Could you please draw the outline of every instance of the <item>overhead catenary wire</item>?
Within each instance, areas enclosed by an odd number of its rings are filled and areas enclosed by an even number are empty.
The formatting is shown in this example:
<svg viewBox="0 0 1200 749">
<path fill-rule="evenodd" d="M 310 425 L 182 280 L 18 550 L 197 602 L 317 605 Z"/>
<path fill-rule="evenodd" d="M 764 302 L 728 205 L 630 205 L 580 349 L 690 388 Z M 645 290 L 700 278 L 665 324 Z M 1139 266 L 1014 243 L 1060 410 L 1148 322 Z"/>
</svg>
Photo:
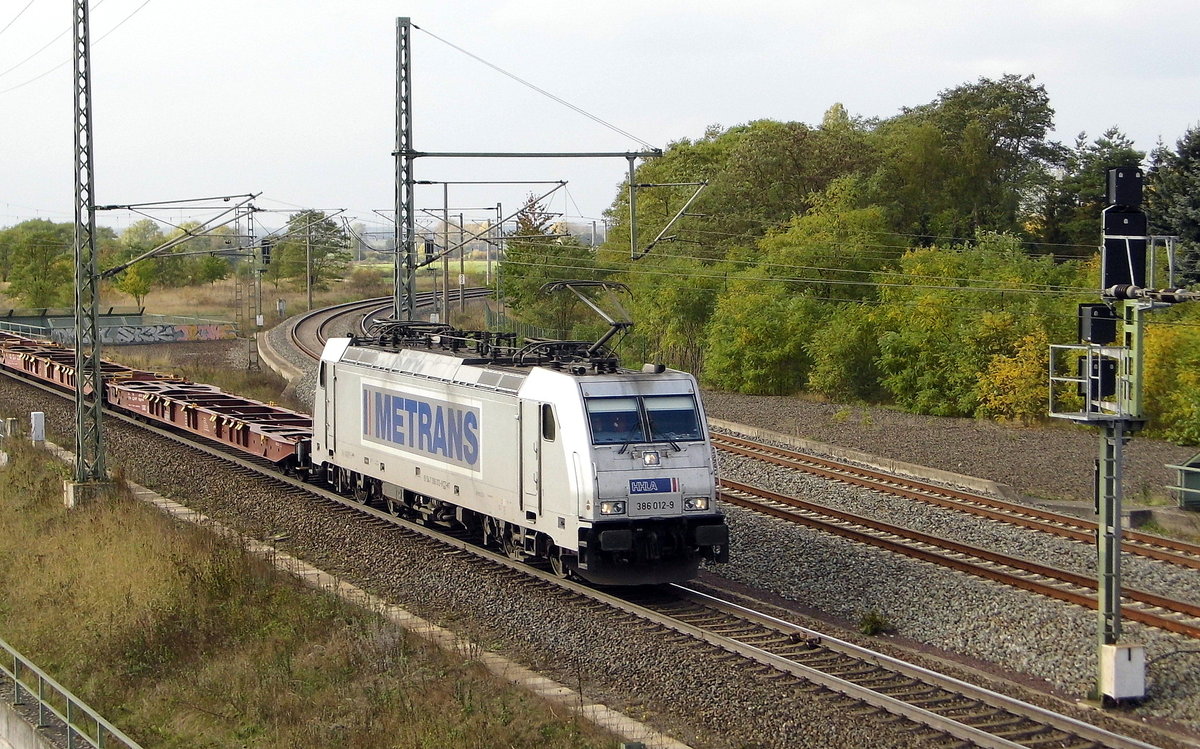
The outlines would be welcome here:
<svg viewBox="0 0 1200 749">
<path fill-rule="evenodd" d="M 473 59 L 507 77 L 565 106 L 610 130 L 632 140 L 649 149 L 656 149 L 654 145 L 645 140 L 622 129 L 617 126 L 550 92 L 537 86 L 465 49 L 413 23 L 413 28 L 421 31 L 432 38 Z"/>
<path fill-rule="evenodd" d="M 716 260 L 699 256 L 663 253 L 662 257 L 678 259 L 714 262 L 740 266 L 739 270 L 762 269 L 811 271 L 844 274 L 855 274 L 940 281 L 969 283 L 977 279 L 961 277 L 906 273 L 901 271 L 877 270 L 866 270 L 821 266 L 797 265 L 778 263 L 765 263 L 759 259 L 720 259 Z M 1083 287 L 1048 284 L 1029 284 L 1033 290 L 1084 294 L 1095 292 L 1089 287 Z M 861 283 L 865 285 L 888 285 L 871 282 L 858 282 L 847 280 L 833 280 L 819 277 L 810 279 L 816 282 L 847 284 Z M 525 242 L 529 245 L 549 249 L 561 248 L 561 245 L 551 243 Z M 614 266 L 606 266 L 607 271 L 637 273 L 626 269 L 632 266 Z M 671 269 L 671 274 L 705 276 L 703 273 L 689 274 L 678 269 Z M 1020 286 L 1006 287 L 1006 290 L 1018 291 L 1023 290 Z M 969 286 L 947 286 L 943 288 L 980 288 Z M 912 284 L 891 284 L 897 286 L 912 287 Z"/>
<path fill-rule="evenodd" d="M 14 18 L 7 23 L 4 27 L 0 28 L 0 36 L 11 27 L 33 4 L 36 0 L 29 0 L 29 2 L 18 12 Z"/>
<path fill-rule="evenodd" d="M 71 64 L 72 60 L 66 60 L 61 63 L 30 79 L 5 89 L 0 89 L 0 95 L 8 93 L 17 90 L 33 83 L 41 79 L 62 68 Z M 90 43 L 94 45 L 102 41 L 117 30 L 149 4 L 152 0 L 144 0 L 144 2 L 119 22 L 115 26 Z M 51 44 L 56 41 L 67 32 L 64 32 L 53 39 L 46 45 L 47 47 Z M 19 67 L 23 62 L 13 67 Z M 102 3 L 97 3 L 97 8 Z M 41 50 L 33 54 L 38 54 Z M 4 74 L 0 72 L 0 77 Z"/>
</svg>

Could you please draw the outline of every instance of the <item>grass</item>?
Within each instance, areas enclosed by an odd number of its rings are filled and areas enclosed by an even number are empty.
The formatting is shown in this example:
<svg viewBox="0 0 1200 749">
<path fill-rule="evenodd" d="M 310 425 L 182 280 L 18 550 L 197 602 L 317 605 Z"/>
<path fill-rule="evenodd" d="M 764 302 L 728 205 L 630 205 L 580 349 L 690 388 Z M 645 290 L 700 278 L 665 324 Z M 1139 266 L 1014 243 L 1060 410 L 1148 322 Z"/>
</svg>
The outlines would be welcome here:
<svg viewBox="0 0 1200 749">
<path fill-rule="evenodd" d="M 894 633 L 895 627 L 885 615 L 873 609 L 862 614 L 859 621 L 859 630 L 863 635 L 871 636 Z"/>
<path fill-rule="evenodd" d="M 554 715 L 545 703 L 495 680 L 478 663 L 445 654 L 372 615 L 280 574 L 233 543 L 198 528 L 181 526 L 118 490 L 103 501 L 68 512 L 61 505 L 61 483 L 67 467 L 21 442 L 12 442 L 10 465 L 0 471 L 0 635 L 146 747 L 368 747 L 613 746 L 614 740 L 590 724 Z"/>
<path fill-rule="evenodd" d="M 231 277 L 214 284 L 165 289 L 157 287 L 148 294 L 143 303 L 147 313 L 230 320 L 238 316 L 235 307 L 237 279 Z M 380 264 L 358 264 L 341 280 L 333 282 L 328 289 L 313 291 L 313 309 L 348 301 L 393 295 L 393 280 L 391 267 Z M 261 284 L 261 302 L 267 328 L 281 320 L 277 312 L 277 301 L 284 301 L 287 317 L 307 308 L 307 291 L 290 281 L 275 285 L 265 281 Z M 441 289 L 441 266 L 436 271 L 428 268 L 419 270 L 416 283 L 418 291 L 432 290 L 436 282 Z M 467 265 L 468 287 L 483 285 L 485 272 L 484 263 L 469 260 Z M 135 300 L 111 289 L 105 289 L 105 304 L 133 305 Z M 457 288 L 458 267 L 455 262 L 451 267 L 450 280 L 452 293 Z"/>
</svg>

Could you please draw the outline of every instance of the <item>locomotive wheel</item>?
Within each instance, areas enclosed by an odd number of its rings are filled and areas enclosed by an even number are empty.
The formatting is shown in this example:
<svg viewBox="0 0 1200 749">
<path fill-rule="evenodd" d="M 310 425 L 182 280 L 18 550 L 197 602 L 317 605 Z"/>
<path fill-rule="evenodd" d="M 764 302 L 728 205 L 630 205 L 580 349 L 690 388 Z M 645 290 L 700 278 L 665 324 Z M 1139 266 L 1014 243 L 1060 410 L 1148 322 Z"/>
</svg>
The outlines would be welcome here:
<svg viewBox="0 0 1200 749">
<path fill-rule="evenodd" d="M 399 517 L 401 514 L 401 506 L 398 501 L 390 497 L 387 497 L 385 503 L 387 512 L 393 516 Z"/>
<path fill-rule="evenodd" d="M 551 570 L 556 577 L 563 578 L 568 578 L 572 576 L 572 572 L 563 559 L 562 548 L 555 545 L 549 550 L 548 557 Z"/>
<path fill-rule="evenodd" d="M 505 529 L 499 535 L 500 541 L 501 549 L 510 559 L 521 562 L 524 558 L 523 550 L 514 541 L 513 535 L 510 529 Z"/>
<path fill-rule="evenodd" d="M 369 502 L 370 494 L 368 490 L 355 487 L 352 492 L 352 497 L 354 501 L 365 506 Z"/>
</svg>

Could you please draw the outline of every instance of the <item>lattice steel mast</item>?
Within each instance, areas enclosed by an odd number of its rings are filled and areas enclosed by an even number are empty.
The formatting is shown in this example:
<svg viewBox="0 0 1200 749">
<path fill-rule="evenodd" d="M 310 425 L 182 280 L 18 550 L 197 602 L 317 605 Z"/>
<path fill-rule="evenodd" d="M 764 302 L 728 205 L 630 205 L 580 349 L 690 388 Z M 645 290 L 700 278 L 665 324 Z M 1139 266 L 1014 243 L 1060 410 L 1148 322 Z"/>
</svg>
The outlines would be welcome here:
<svg viewBox="0 0 1200 749">
<path fill-rule="evenodd" d="M 415 155 L 412 149 L 411 92 L 411 20 L 407 17 L 398 17 L 397 22 L 396 130 L 395 169 L 395 203 L 396 215 L 394 244 L 396 253 L 394 293 L 394 318 L 400 320 L 412 320 L 415 312 L 414 298 L 415 284 L 415 221 L 413 168 Z"/>
<path fill-rule="evenodd" d="M 75 359 L 76 449 L 75 482 L 93 483 L 106 481 L 102 434 L 100 342 L 97 313 L 99 281 L 95 242 L 95 212 L 93 170 L 89 18 L 87 0 L 74 0 L 74 109 L 75 209 L 74 251 L 75 269 Z"/>
</svg>

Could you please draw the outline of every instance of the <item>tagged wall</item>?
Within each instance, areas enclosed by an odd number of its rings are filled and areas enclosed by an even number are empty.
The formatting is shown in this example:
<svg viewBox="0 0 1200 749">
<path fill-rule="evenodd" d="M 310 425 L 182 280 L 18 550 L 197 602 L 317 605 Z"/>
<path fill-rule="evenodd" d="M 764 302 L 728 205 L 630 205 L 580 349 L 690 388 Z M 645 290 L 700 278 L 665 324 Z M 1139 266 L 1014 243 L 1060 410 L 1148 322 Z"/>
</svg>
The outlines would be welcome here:
<svg viewBox="0 0 1200 749">
<path fill-rule="evenodd" d="M 101 344 L 118 345 L 149 344 L 194 341 L 206 341 L 230 339 L 235 337 L 234 328 L 231 323 L 215 323 L 211 324 L 178 324 L 124 325 L 100 327 Z M 58 328 L 51 331 L 51 336 L 54 341 L 69 346 L 74 344 L 74 330 L 69 328 Z"/>
</svg>

